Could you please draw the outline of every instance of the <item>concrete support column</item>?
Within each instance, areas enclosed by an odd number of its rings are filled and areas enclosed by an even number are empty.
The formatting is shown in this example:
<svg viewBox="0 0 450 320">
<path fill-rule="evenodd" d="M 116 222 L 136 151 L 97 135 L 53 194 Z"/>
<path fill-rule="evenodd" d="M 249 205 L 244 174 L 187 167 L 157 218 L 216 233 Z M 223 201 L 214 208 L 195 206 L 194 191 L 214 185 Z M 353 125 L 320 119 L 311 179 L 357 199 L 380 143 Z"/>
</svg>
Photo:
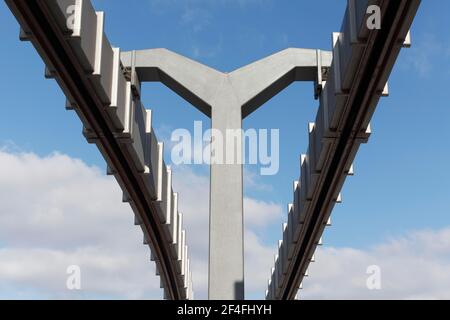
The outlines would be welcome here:
<svg viewBox="0 0 450 320">
<path fill-rule="evenodd" d="M 209 265 L 209 300 L 244 300 L 244 249 L 243 226 L 243 177 L 242 154 L 242 138 L 240 134 L 242 127 L 241 107 L 234 101 L 228 104 L 226 103 L 232 99 L 221 96 L 222 100 L 212 108 L 212 129 L 218 130 L 223 138 L 223 164 L 211 163 L 210 222 Z M 227 149 L 227 144 L 235 140 L 226 134 L 231 130 L 239 133 L 234 142 L 234 149 Z M 230 151 L 234 153 L 234 159 L 233 164 L 227 164 L 227 156 L 231 157 Z"/>
<path fill-rule="evenodd" d="M 220 163 L 211 162 L 209 270 L 209 298 L 213 300 L 244 300 L 244 292 L 243 178 L 242 139 L 242 119 L 254 112 L 264 103 L 295 81 L 318 81 L 318 73 L 322 75 L 322 67 L 331 67 L 332 53 L 310 49 L 290 48 L 228 73 L 221 72 L 165 49 L 151 49 L 122 53 L 121 58 L 122 64 L 131 70 L 135 70 L 140 82 L 161 82 L 178 94 L 204 114 L 212 119 L 212 129 L 220 132 L 222 141 L 221 154 L 218 158 L 224 158 Z M 238 142 L 231 151 L 235 156 L 234 161 L 227 162 L 227 151 L 228 138 L 226 133 L 238 129 L 240 134 L 230 137 Z"/>
</svg>

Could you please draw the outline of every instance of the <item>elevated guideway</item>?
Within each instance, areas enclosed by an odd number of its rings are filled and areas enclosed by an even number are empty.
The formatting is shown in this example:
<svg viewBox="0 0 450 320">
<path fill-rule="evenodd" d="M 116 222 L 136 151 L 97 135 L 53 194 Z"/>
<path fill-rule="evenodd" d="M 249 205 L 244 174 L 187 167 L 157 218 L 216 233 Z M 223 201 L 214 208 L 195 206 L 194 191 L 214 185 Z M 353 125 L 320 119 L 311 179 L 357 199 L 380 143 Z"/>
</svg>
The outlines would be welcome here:
<svg viewBox="0 0 450 320">
<path fill-rule="evenodd" d="M 410 45 L 409 30 L 420 4 L 421 0 L 349 0 L 340 32 L 332 34 L 333 60 L 330 68 L 324 71 L 319 68 L 315 92 L 320 104 L 315 122 L 309 124 L 309 148 L 300 160 L 300 178 L 294 184 L 293 203 L 288 206 L 288 222 L 282 226 L 282 238 L 279 242 L 266 294 L 266 299 L 279 300 L 295 299 L 304 277 L 308 275 L 308 266 L 314 259 L 314 253 L 317 246 L 322 244 L 322 234 L 326 226 L 331 224 L 330 216 L 334 205 L 342 200 L 340 192 L 347 176 L 353 174 L 353 162 L 361 144 L 367 142 L 371 133 L 370 121 L 381 96 L 388 95 L 387 81 L 402 47 Z M 377 24 L 370 19 L 381 17 L 381 28 L 368 28 Z"/>
<path fill-rule="evenodd" d="M 67 97 L 66 108 L 76 112 L 83 123 L 83 133 L 88 142 L 96 144 L 107 163 L 107 173 L 115 177 L 123 191 L 123 201 L 129 203 L 135 213 L 135 224 L 141 227 L 144 235 L 143 243 L 150 247 L 152 260 L 156 262 L 156 272 L 160 277 L 165 299 L 193 299 L 192 276 L 185 231 L 183 229 L 183 215 L 178 210 L 178 195 L 172 188 L 172 172 L 163 159 L 163 143 L 158 142 L 152 124 L 153 115 L 151 111 L 144 108 L 140 98 L 141 86 L 133 79 L 134 71 L 123 67 L 121 60 L 121 50 L 112 46 L 104 32 L 105 16 L 103 12 L 96 12 L 89 0 L 5 0 L 9 7 L 16 17 L 21 27 L 20 39 L 31 41 L 46 65 L 45 76 L 56 80 Z"/>
</svg>

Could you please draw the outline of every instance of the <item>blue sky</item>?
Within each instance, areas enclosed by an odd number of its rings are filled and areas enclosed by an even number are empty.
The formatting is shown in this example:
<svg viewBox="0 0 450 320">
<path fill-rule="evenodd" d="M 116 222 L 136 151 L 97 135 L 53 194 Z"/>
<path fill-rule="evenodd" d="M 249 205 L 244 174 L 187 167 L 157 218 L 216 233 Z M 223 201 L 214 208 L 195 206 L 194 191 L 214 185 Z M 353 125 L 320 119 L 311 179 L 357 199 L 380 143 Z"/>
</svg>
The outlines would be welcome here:
<svg viewBox="0 0 450 320">
<path fill-rule="evenodd" d="M 365 250 L 391 238 L 400 237 L 416 230 L 438 230 L 450 226 L 450 172 L 447 168 L 450 158 L 448 122 L 450 118 L 448 81 L 450 77 L 450 2 L 424 0 L 412 29 L 413 48 L 402 50 L 389 82 L 390 97 L 381 99 L 372 122 L 373 134 L 368 144 L 362 146 L 355 162 L 355 176 L 348 178 L 343 189 L 343 204 L 337 205 L 332 215 L 333 227 L 327 230 L 324 237 L 326 246 Z M 319 48 L 329 50 L 331 46 L 331 32 L 339 30 L 346 2 L 342 0 L 301 1 L 275 0 L 145 0 L 116 1 L 94 0 L 95 8 L 106 12 L 106 32 L 112 44 L 124 50 L 164 47 L 223 71 L 230 71 L 288 47 Z M 105 168 L 105 164 L 96 148 L 87 144 L 81 134 L 81 123 L 75 114 L 64 110 L 65 99 L 56 82 L 44 80 L 44 65 L 30 43 L 19 43 L 17 23 L 2 0 L 0 4 L 0 33 L 2 40 L 0 58 L 3 76 L 0 80 L 2 96 L 0 120 L 0 145 L 45 156 L 55 151 L 80 159 L 90 166 Z M 259 177 L 257 167 L 247 166 L 245 171 L 255 181 L 246 188 L 246 197 L 282 206 L 284 214 L 287 203 L 292 202 L 292 181 L 299 177 L 299 155 L 307 150 L 307 123 L 314 120 L 318 104 L 313 98 L 312 83 L 295 83 L 244 121 L 245 128 L 280 128 L 280 173 L 274 177 Z M 143 99 L 145 106 L 154 110 L 154 126 L 159 137 L 167 139 L 174 128 L 192 129 L 194 120 L 202 120 L 207 126 L 210 120 L 160 84 L 145 84 Z M 258 232 L 262 243 L 273 246 L 280 236 L 282 217 Z M 207 175 L 207 167 L 194 167 L 194 172 L 199 175 Z"/>
</svg>

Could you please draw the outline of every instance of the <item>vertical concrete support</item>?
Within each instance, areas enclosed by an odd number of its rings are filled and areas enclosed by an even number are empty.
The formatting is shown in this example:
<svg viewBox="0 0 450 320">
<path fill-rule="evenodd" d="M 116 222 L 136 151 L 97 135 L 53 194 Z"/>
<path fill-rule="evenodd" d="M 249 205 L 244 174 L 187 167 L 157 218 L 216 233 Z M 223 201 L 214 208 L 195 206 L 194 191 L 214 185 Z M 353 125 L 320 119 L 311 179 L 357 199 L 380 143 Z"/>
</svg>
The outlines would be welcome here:
<svg viewBox="0 0 450 320">
<path fill-rule="evenodd" d="M 241 135 L 242 121 L 240 105 L 228 95 L 226 99 L 212 108 L 212 128 L 221 132 L 224 138 L 223 151 L 223 160 L 233 160 L 233 164 L 216 164 L 211 158 L 210 226 L 209 263 L 209 300 L 244 300 L 244 254 L 243 223 L 243 171 L 241 149 Z M 227 134 L 233 131 L 237 134 L 237 138 Z M 226 148 L 233 143 L 235 148 Z"/>
<path fill-rule="evenodd" d="M 243 185 L 242 120 L 256 110 L 267 101 L 295 81 L 317 81 L 317 67 L 330 68 L 333 53 L 318 50 L 290 48 L 229 73 L 220 72 L 165 49 L 153 49 L 121 53 L 122 64 L 138 78 L 139 82 L 162 82 L 211 119 L 213 140 L 215 132 L 221 134 L 222 146 L 214 144 L 215 151 L 211 159 L 209 269 L 209 300 L 244 300 L 244 246 L 243 223 Z"/>
</svg>

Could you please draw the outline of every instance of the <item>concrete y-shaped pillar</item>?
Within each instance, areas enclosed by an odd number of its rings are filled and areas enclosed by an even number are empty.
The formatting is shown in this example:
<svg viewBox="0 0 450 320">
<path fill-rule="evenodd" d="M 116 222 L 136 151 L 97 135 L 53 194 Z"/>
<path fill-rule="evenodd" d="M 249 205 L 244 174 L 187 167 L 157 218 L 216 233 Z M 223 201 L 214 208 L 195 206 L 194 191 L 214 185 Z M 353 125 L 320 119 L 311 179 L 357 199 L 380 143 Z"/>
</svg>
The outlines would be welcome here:
<svg viewBox="0 0 450 320">
<path fill-rule="evenodd" d="M 243 119 L 295 81 L 317 81 L 322 72 L 322 67 L 330 67 L 332 58 L 332 53 L 318 50 L 292 48 L 285 50 L 229 73 L 223 73 L 165 49 L 154 49 L 126 52 L 121 56 L 124 67 L 134 70 L 140 82 L 161 82 L 212 119 L 212 128 L 221 132 L 223 138 L 223 159 L 227 159 L 227 129 L 241 130 Z M 209 277 L 209 298 L 213 300 L 240 300 L 244 299 L 243 180 L 243 159 L 235 159 L 234 164 L 211 164 L 210 210 Z M 233 151 L 235 155 L 242 157 L 239 143 Z"/>
</svg>

